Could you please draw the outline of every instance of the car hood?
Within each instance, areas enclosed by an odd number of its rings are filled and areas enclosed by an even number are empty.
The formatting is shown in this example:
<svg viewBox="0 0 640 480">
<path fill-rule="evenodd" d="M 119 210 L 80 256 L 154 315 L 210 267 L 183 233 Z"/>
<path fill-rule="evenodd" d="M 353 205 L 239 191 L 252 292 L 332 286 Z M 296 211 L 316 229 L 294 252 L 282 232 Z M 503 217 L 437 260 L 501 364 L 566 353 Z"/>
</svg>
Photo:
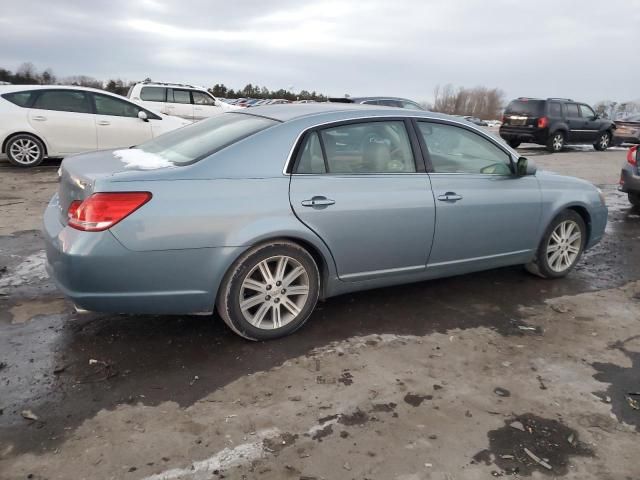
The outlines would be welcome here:
<svg viewBox="0 0 640 480">
<path fill-rule="evenodd" d="M 579 178 L 560 174 L 549 170 L 537 170 L 536 176 L 541 185 L 541 186 L 550 185 L 559 186 L 564 185 L 575 188 L 580 187 L 586 188 L 592 190 L 597 190 L 596 186 L 590 182 Z"/>
</svg>

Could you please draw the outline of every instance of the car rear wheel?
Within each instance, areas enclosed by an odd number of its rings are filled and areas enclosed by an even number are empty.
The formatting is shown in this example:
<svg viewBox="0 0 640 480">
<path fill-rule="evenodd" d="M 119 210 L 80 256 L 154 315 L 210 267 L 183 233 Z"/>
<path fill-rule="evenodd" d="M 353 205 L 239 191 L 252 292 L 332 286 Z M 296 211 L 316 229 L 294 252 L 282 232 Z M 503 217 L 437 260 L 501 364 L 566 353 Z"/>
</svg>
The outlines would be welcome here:
<svg viewBox="0 0 640 480">
<path fill-rule="evenodd" d="M 630 192 L 629 194 L 628 192 L 628 199 L 632 206 L 637 207 L 635 208 L 640 208 L 640 193 L 634 193 Z"/>
<path fill-rule="evenodd" d="M 222 283 L 217 303 L 218 312 L 227 325 L 239 335 L 250 340 L 267 340 L 285 336 L 295 331 L 303 325 L 311 314 L 317 302 L 320 289 L 320 275 L 314 259 L 306 250 L 296 243 L 282 240 L 263 244 L 253 248 L 240 257 L 231 267 Z"/>
<path fill-rule="evenodd" d="M 593 144 L 595 149 L 599 151 L 603 151 L 607 149 L 610 145 L 612 136 L 611 137 L 611 133 L 607 131 L 603 133 L 598 137 L 597 141 Z"/>
<path fill-rule="evenodd" d="M 548 138 L 546 146 L 549 151 L 554 153 L 559 152 L 564 148 L 565 140 L 565 136 L 563 132 L 555 132 Z"/>
<path fill-rule="evenodd" d="M 567 210 L 556 217 L 547 228 L 539 246 L 534 261 L 525 266 L 529 272 L 544 278 L 560 278 L 565 276 L 575 267 L 583 252 L 586 241 L 586 227 L 583 219 L 578 213 L 572 210 Z"/>
<path fill-rule="evenodd" d="M 44 155 L 44 145 L 39 139 L 34 136 L 27 134 L 21 134 L 13 137 L 7 142 L 5 151 L 10 162 L 14 165 L 20 167 L 33 167 L 38 165 L 43 161 Z"/>
<path fill-rule="evenodd" d="M 519 140 L 509 140 L 508 143 L 510 147 L 515 148 L 519 147 L 521 143 Z"/>
</svg>

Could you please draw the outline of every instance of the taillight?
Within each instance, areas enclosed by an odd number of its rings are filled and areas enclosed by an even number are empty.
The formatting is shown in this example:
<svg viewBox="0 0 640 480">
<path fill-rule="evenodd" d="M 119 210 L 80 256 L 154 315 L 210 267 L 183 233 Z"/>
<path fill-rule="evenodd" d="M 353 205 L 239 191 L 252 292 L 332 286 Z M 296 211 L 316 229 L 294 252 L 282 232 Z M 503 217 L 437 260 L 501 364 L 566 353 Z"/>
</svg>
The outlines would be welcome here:
<svg viewBox="0 0 640 480">
<path fill-rule="evenodd" d="M 537 126 L 539 128 L 544 128 L 548 127 L 549 122 L 547 117 L 542 117 L 538 119 Z"/>
<path fill-rule="evenodd" d="M 69 226 L 82 231 L 102 231 L 110 228 L 122 220 L 149 201 L 152 197 L 151 192 L 105 192 L 103 193 L 95 193 L 83 201 L 76 200 L 71 203 L 68 210 L 68 224 Z"/>
<path fill-rule="evenodd" d="M 627 154 L 627 161 L 630 165 L 635 166 L 637 166 L 637 155 L 638 145 L 637 145 L 630 148 Z"/>
</svg>

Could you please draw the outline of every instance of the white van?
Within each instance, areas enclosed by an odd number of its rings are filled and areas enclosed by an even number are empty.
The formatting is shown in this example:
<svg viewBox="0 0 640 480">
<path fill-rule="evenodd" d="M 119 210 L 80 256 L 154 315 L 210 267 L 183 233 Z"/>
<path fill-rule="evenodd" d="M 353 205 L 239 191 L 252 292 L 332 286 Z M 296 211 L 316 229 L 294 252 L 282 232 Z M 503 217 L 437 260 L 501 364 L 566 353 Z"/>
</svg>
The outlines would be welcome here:
<svg viewBox="0 0 640 480">
<path fill-rule="evenodd" d="M 132 100 L 147 107 L 152 108 L 165 114 L 196 121 L 230 110 L 234 110 L 240 108 L 218 100 L 204 88 L 191 85 L 153 82 L 139 82 L 130 88 L 127 96 Z"/>
</svg>

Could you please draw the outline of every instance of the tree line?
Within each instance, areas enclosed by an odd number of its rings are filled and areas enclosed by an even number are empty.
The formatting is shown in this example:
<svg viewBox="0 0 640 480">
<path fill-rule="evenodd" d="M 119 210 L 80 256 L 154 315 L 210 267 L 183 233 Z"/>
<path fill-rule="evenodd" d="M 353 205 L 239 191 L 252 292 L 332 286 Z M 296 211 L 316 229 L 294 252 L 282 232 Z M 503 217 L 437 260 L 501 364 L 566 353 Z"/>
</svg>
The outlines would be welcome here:
<svg viewBox="0 0 640 480">
<path fill-rule="evenodd" d="M 487 120 L 500 118 L 502 114 L 505 104 L 505 94 L 500 88 L 488 88 L 483 86 L 479 86 L 474 88 L 455 87 L 451 84 L 447 84 L 443 86 L 439 85 L 435 87 L 433 95 L 433 103 L 426 105 L 427 109 L 433 111 L 453 115 L 459 115 L 472 116 Z"/>
</svg>

